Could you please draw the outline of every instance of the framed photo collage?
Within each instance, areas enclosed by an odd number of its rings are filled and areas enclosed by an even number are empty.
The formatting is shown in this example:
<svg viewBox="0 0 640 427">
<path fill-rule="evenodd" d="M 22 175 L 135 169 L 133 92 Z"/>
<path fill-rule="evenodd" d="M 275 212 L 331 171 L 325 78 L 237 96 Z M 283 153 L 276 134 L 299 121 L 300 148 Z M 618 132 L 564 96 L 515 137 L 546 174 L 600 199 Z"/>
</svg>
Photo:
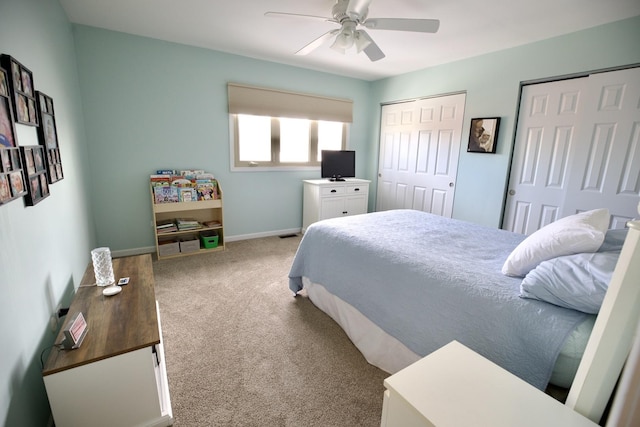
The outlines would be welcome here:
<svg viewBox="0 0 640 427">
<path fill-rule="evenodd" d="M 33 206 L 50 195 L 49 185 L 63 179 L 63 173 L 55 118 L 53 98 L 35 89 L 32 72 L 18 61 L 9 55 L 1 54 L 0 59 L 0 206 L 23 197 L 26 206 Z M 16 124 L 36 127 L 39 145 L 21 146 L 17 142 Z"/>
</svg>

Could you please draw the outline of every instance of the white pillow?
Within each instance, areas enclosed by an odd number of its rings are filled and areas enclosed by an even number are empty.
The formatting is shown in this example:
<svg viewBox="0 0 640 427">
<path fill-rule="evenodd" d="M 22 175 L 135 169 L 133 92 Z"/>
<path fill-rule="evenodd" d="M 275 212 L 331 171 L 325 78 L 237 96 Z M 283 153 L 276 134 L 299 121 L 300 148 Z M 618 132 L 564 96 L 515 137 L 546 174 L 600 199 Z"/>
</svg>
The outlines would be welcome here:
<svg viewBox="0 0 640 427">
<path fill-rule="evenodd" d="M 596 209 L 565 217 L 549 224 L 530 235 L 515 248 L 505 262 L 502 268 L 502 273 L 506 275 L 523 277 L 541 262 L 560 256 L 586 252 L 596 252 L 602 244 L 609 225 L 610 217 L 608 209 Z"/>
<path fill-rule="evenodd" d="M 552 304 L 592 314 L 598 314 L 620 255 L 620 250 L 604 252 L 581 253 L 553 258 L 542 262 L 528 273 L 521 283 L 520 292 L 520 297 L 535 299 L 548 302 Z"/>
</svg>

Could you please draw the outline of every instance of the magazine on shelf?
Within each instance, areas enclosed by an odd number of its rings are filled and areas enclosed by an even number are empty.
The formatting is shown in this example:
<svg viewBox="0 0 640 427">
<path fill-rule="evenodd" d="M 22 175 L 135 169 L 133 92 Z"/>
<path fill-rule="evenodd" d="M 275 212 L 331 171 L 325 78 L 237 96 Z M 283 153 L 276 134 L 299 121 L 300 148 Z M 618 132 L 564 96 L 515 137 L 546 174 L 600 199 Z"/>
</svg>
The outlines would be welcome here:
<svg viewBox="0 0 640 427">
<path fill-rule="evenodd" d="M 217 198 L 216 196 L 217 192 L 215 183 L 208 181 L 196 181 L 197 200 L 213 200 Z"/>
<path fill-rule="evenodd" d="M 169 186 L 171 183 L 172 179 L 171 175 L 151 175 L 150 178 L 151 185 L 155 187 L 160 186 Z"/>
<path fill-rule="evenodd" d="M 155 203 L 159 204 L 160 203 L 175 203 L 179 201 L 178 188 L 173 186 L 159 186 L 154 188 L 154 195 Z"/>
<path fill-rule="evenodd" d="M 179 195 L 179 200 L 182 202 L 190 202 L 195 201 L 197 200 L 196 191 L 194 188 L 190 187 L 178 187 Z"/>
<path fill-rule="evenodd" d="M 205 180 L 211 182 L 213 179 L 214 181 L 214 175 L 210 173 L 204 173 L 196 175 L 196 180 Z"/>
</svg>

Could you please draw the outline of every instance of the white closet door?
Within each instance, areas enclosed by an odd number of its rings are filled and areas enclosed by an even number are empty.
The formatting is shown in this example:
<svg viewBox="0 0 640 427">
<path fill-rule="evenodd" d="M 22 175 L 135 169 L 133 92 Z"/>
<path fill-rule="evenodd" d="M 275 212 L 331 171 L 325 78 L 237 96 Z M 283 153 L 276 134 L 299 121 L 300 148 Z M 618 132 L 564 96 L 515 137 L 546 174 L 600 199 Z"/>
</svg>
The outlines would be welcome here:
<svg viewBox="0 0 640 427">
<path fill-rule="evenodd" d="M 612 227 L 622 227 L 627 220 L 635 216 L 640 190 L 640 68 L 591 75 L 582 78 L 525 86 L 522 93 L 503 228 L 527 235 L 562 217 L 591 209 L 606 207 L 612 212 Z"/>
<path fill-rule="evenodd" d="M 447 217 L 452 216 L 455 181 L 460 149 L 464 110 L 465 93 L 382 106 L 378 188 L 376 211 L 403 208 L 417 209 Z"/>
<path fill-rule="evenodd" d="M 523 234 L 529 234 L 559 218 L 559 211 L 567 191 L 567 176 L 576 135 L 576 126 L 580 123 L 579 106 L 586 78 L 568 80 L 525 86 L 522 92 L 512 167 L 503 228 Z"/>
<path fill-rule="evenodd" d="M 640 191 L 640 68 L 619 71 L 595 74 L 589 76 L 589 85 L 583 104 L 582 116 L 584 125 L 580 127 L 578 135 L 578 148 L 572 158 L 572 170 L 567 187 L 567 195 L 562 213 L 562 217 L 598 207 L 607 207 L 612 215 L 612 227 L 623 228 L 626 222 L 636 217 Z"/>
</svg>

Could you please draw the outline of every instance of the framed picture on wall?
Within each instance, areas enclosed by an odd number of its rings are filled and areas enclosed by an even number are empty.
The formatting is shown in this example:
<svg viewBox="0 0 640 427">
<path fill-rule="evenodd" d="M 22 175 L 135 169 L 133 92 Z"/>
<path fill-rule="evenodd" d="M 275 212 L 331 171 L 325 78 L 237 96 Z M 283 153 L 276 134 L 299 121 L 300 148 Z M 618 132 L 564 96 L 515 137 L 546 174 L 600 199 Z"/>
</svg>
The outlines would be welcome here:
<svg viewBox="0 0 640 427">
<path fill-rule="evenodd" d="M 20 152 L 18 147 L 15 148 L 10 150 L 10 154 L 12 165 L 12 171 L 20 169 L 22 169 L 22 164 L 20 156 Z"/>
<path fill-rule="evenodd" d="M 0 148 L 0 158 L 1 172 L 10 172 L 12 167 L 10 151 L 8 149 L 4 149 Z"/>
<path fill-rule="evenodd" d="M 7 84 L 9 94 L 12 100 L 15 122 L 18 123 L 33 126 L 38 126 L 38 117 L 35 111 L 36 103 L 32 72 L 14 58 L 4 54 L 0 56 L 0 64 L 7 72 Z"/>
<path fill-rule="evenodd" d="M 43 173 L 39 175 L 40 179 L 40 186 L 43 198 L 48 196 L 49 194 L 48 180 L 46 175 L 47 174 Z"/>
<path fill-rule="evenodd" d="M 63 178 L 61 161 L 59 151 L 58 136 L 55 116 L 54 105 L 52 98 L 40 91 L 36 91 L 37 110 L 39 126 L 38 127 L 38 133 L 39 143 L 44 147 L 44 159 L 47 167 L 49 183 L 55 183 Z"/>
<path fill-rule="evenodd" d="M 22 170 L 17 170 L 19 171 L 11 172 L 9 175 L 10 186 L 13 199 L 26 195 L 26 190 Z"/>
<path fill-rule="evenodd" d="M 0 176 L 0 204 L 3 204 L 8 201 L 11 200 L 12 195 L 11 194 L 11 190 L 9 182 L 8 174 L 1 173 Z"/>
<path fill-rule="evenodd" d="M 27 175 L 30 176 L 35 174 L 35 166 L 32 148 L 28 147 L 22 147 L 23 161 L 24 166 L 25 164 Z"/>
<path fill-rule="evenodd" d="M 25 204 L 28 206 L 34 206 L 49 195 L 47 172 L 45 168 L 43 159 L 44 155 L 44 147 L 40 145 L 35 146 L 26 146 L 20 147 L 23 163 L 26 173 L 26 191 Z"/>
<path fill-rule="evenodd" d="M 467 152 L 488 153 L 496 153 L 497 138 L 499 129 L 500 117 L 491 117 L 487 118 L 475 118 L 471 119 L 471 124 Z"/>
<path fill-rule="evenodd" d="M 0 69 L 0 95 L 4 96 L 8 98 L 10 96 L 9 92 L 9 88 L 7 79 L 6 72 L 4 69 Z"/>
<path fill-rule="evenodd" d="M 7 75 L 4 69 L 0 69 L 0 146 L 5 147 L 13 147 L 17 146 L 16 139 L 16 133 L 13 118 L 12 106 L 10 100 L 9 90 L 7 84 Z M 2 82 L 4 82 L 4 89 L 2 89 Z"/>
</svg>

